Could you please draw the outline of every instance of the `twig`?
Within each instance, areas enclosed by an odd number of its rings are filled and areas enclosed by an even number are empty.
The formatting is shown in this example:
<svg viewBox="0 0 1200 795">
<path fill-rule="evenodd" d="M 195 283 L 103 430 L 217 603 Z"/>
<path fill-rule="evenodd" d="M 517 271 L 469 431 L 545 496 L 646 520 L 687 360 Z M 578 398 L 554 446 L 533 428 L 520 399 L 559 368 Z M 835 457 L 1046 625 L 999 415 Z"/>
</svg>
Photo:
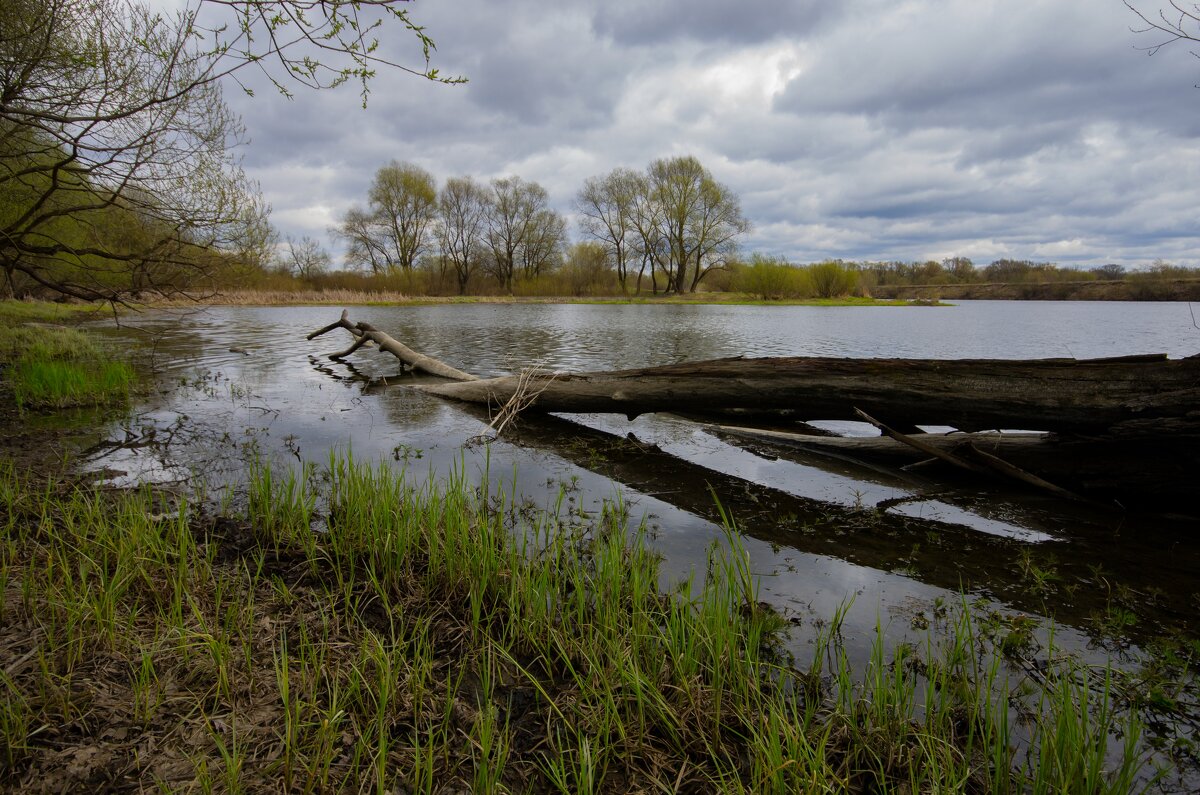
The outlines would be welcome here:
<svg viewBox="0 0 1200 795">
<path fill-rule="evenodd" d="M 500 436 L 506 428 L 514 423 L 521 412 L 533 405 L 540 394 L 545 391 L 557 377 L 557 373 L 542 371 L 538 365 L 520 370 L 517 385 L 511 396 L 492 419 L 487 428 L 493 433 L 489 436 L 486 432 L 468 440 L 468 446 L 489 443 Z M 535 392 L 532 385 L 535 378 L 543 379 L 542 385 Z"/>
<path fill-rule="evenodd" d="M 855 413 L 865 421 L 876 427 L 884 434 L 900 442 L 908 445 L 928 455 L 960 468 L 980 474 L 984 474 L 988 471 L 983 467 L 953 454 L 895 430 L 870 416 L 860 409 L 854 408 Z"/>
<path fill-rule="evenodd" d="M 878 428 L 886 435 L 936 458 L 961 468 L 980 474 L 1000 474 L 1063 498 L 1083 502 L 1089 501 L 1069 491 L 1005 461 L 997 456 L 984 452 L 971 443 L 965 447 L 975 460 L 970 460 L 937 448 L 890 428 L 856 408 L 855 412 L 866 421 Z"/>
</svg>

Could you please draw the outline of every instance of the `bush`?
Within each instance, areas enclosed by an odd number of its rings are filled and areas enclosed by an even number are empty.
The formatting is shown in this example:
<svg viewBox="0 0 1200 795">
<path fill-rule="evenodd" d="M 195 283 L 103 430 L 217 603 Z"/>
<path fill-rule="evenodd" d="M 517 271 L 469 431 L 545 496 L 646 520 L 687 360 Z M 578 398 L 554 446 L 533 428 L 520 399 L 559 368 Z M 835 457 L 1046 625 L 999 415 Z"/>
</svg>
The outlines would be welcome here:
<svg viewBox="0 0 1200 795">
<path fill-rule="evenodd" d="M 805 269 L 810 280 L 815 295 L 820 298 L 833 298 L 851 295 L 857 291 L 859 287 L 858 272 L 839 261 L 828 261 L 809 266 Z"/>
<path fill-rule="evenodd" d="M 738 291 L 754 295 L 764 300 L 787 298 L 809 297 L 814 294 L 811 282 L 806 271 L 793 266 L 781 258 L 765 257 L 755 254 L 748 263 L 739 267 L 736 274 L 737 278 L 735 284 Z"/>
</svg>

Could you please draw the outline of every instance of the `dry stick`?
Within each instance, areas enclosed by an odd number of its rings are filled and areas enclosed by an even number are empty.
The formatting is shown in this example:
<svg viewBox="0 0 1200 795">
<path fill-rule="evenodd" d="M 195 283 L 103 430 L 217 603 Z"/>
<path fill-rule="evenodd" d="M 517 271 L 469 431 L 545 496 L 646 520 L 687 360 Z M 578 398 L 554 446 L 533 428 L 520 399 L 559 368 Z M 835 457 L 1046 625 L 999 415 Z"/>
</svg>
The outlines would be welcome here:
<svg viewBox="0 0 1200 795">
<path fill-rule="evenodd" d="M 545 373 L 536 367 L 522 369 L 518 376 L 518 383 L 511 396 L 488 425 L 488 429 L 494 431 L 493 435 L 481 434 L 469 440 L 468 444 L 488 443 L 499 437 L 509 425 L 513 423 L 521 412 L 533 405 L 537 398 L 558 375 L 554 373 Z M 531 383 L 534 377 L 540 375 L 545 376 L 545 383 L 536 391 L 531 391 Z"/>
<path fill-rule="evenodd" d="M 864 420 L 877 428 L 884 434 L 898 441 L 908 445 L 928 455 L 957 467 L 980 474 L 985 474 L 989 471 L 981 466 L 973 463 L 951 453 L 937 448 L 929 444 L 895 430 L 875 419 L 858 408 L 854 408 L 855 413 Z"/>
<path fill-rule="evenodd" d="M 1092 502 L 1086 499 L 1020 468 L 998 457 L 979 449 L 973 444 L 969 444 L 968 448 L 971 453 L 993 469 L 1009 477 L 1065 498 L 1082 502 Z"/>
<path fill-rule="evenodd" d="M 979 474 L 987 474 L 998 473 L 1064 498 L 1082 502 L 1090 501 L 1005 461 L 996 456 L 978 449 L 974 444 L 968 443 L 967 449 L 986 466 L 981 465 L 930 445 L 892 429 L 856 407 L 854 412 L 863 419 L 879 429 L 882 433 L 925 453 L 950 464 Z"/>
</svg>

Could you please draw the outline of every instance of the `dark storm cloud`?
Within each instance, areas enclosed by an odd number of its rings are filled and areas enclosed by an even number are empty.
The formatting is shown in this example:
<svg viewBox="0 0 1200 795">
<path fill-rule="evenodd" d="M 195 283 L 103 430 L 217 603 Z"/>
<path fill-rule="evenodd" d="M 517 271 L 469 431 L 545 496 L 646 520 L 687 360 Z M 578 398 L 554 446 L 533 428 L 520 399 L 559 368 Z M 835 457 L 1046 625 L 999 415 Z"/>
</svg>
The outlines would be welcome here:
<svg viewBox="0 0 1200 795">
<path fill-rule="evenodd" d="M 812 34 L 827 20 L 840 16 L 839 4 L 813 0 L 743 0 L 739 2 L 711 0 L 626 0 L 602 3 L 593 18 L 595 31 L 621 44 L 637 46 L 667 42 L 682 38 L 738 44 L 755 43 L 783 36 L 802 38 Z"/>
</svg>

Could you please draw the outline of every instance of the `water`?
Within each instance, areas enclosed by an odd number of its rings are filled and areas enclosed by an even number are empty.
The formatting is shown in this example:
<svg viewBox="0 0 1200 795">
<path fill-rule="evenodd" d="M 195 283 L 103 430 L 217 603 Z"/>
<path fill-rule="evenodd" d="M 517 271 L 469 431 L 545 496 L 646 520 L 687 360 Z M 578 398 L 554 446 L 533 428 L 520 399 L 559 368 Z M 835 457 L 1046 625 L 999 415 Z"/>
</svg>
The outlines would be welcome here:
<svg viewBox="0 0 1200 795">
<path fill-rule="evenodd" d="M 499 483 L 537 506 L 563 505 L 583 514 L 598 512 L 604 500 L 623 499 L 634 521 L 646 521 L 670 582 L 705 572 L 708 546 L 723 538 L 715 497 L 737 522 L 762 584 L 762 597 L 804 626 L 827 618 L 853 598 L 844 626 L 851 656 L 862 660 L 877 621 L 892 639 L 907 636 L 933 601 L 968 597 L 992 599 L 1002 610 L 1055 617 L 1057 642 L 1098 657 L 1168 632 L 1197 635 L 1195 607 L 1200 604 L 1200 545 L 1194 528 L 1159 519 L 1085 510 L 1047 497 L 977 485 L 954 489 L 891 472 L 738 446 L 693 423 L 667 416 L 524 419 L 516 434 L 483 446 L 467 442 L 487 432 L 487 412 L 439 400 L 414 390 L 391 356 L 363 349 L 341 364 L 325 357 L 351 342 L 344 330 L 307 342 L 306 334 L 336 319 L 340 309 L 329 307 L 272 307 L 150 312 L 106 333 L 147 350 L 164 386 L 89 455 L 116 480 L 238 482 L 248 455 L 261 454 L 279 461 L 325 463 L 331 451 L 350 452 L 359 460 L 389 460 L 423 479 L 463 466 L 472 478 Z M 596 371 L 741 355 L 948 358 L 1100 357 L 1164 352 L 1176 358 L 1200 353 L 1200 334 L 1185 303 L 965 302 L 949 307 L 811 307 L 492 304 L 353 308 L 350 318 L 372 324 L 420 351 L 482 376 L 506 374 L 531 364 L 555 370 Z M 804 632 L 794 641 L 803 656 Z M 1133 616 L 1114 625 L 1109 616 Z"/>
</svg>

